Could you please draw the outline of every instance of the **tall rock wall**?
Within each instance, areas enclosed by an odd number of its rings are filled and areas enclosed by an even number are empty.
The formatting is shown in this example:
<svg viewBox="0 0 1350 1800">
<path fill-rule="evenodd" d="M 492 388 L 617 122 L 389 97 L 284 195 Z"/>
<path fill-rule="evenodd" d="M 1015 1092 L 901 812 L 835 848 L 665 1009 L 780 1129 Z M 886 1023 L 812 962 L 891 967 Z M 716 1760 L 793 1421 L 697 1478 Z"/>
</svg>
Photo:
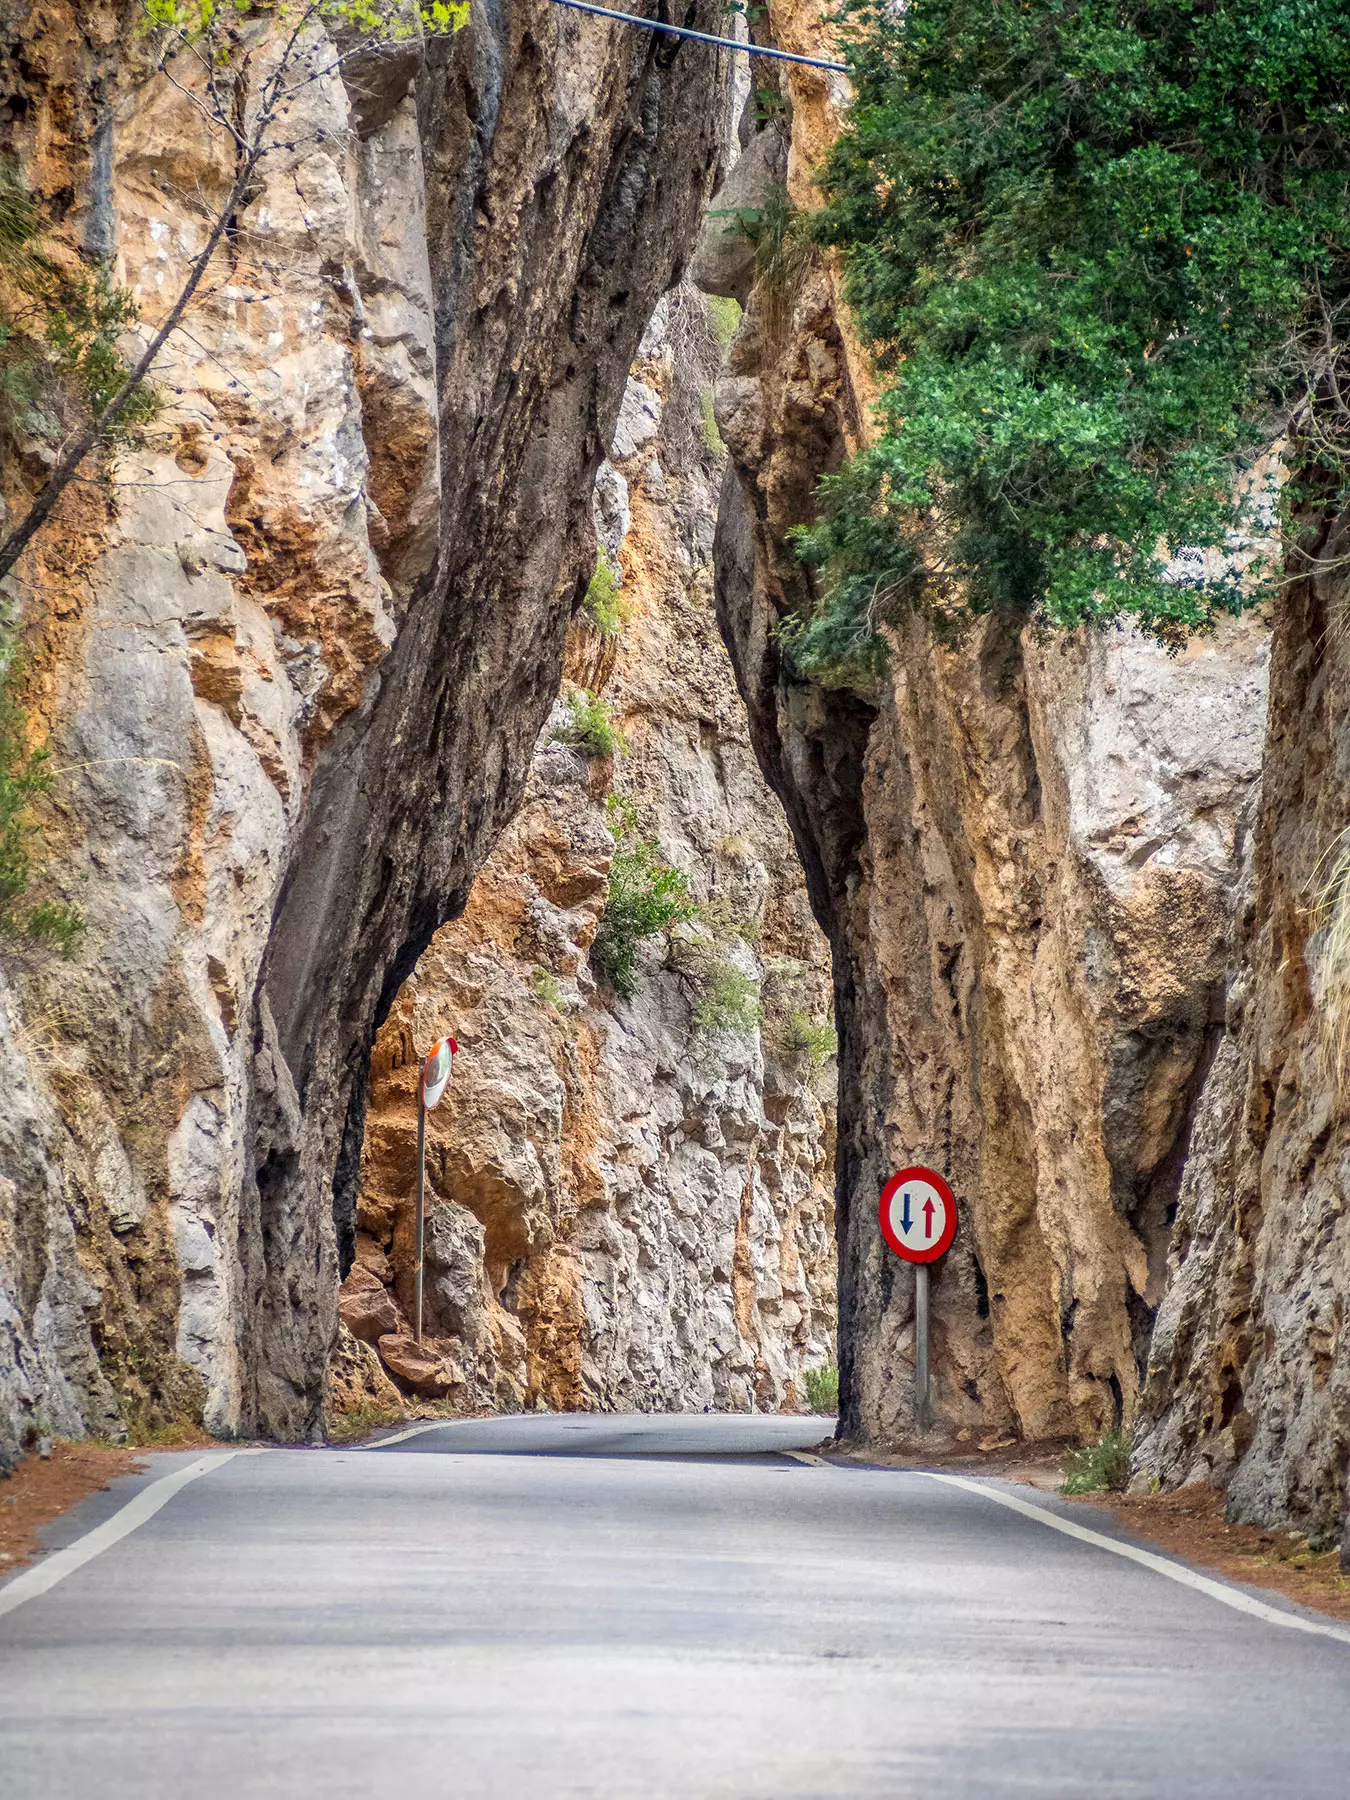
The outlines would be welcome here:
<svg viewBox="0 0 1350 1800">
<path fill-rule="evenodd" d="M 1342 1026 L 1345 1015 L 1346 831 L 1350 813 L 1350 670 L 1344 628 L 1344 576 L 1297 581 L 1280 601 L 1273 639 L 1269 724 L 1251 878 L 1230 974 L 1228 1001 L 1211 1072 L 1199 1099 L 1170 1250 L 1166 1293 L 1155 1324 L 1136 1461 L 1141 1477 L 1170 1485 L 1202 1479 L 1226 1485 L 1231 1516 L 1270 1524 L 1290 1520 L 1328 1545 L 1344 1534 L 1350 1452 L 1350 1356 L 1345 1325 L 1350 1295 L 1350 1116 Z M 1331 565 L 1344 555 L 1344 525 L 1328 533 L 1319 554 Z"/>
<path fill-rule="evenodd" d="M 816 257 L 768 292 L 762 273 L 716 400 L 734 466 L 719 516 L 718 604 L 763 768 L 785 803 L 833 955 L 841 1042 L 838 1190 L 842 1412 L 850 1433 L 884 1443 L 911 1431 L 912 1283 L 881 1248 L 873 1208 L 887 1170 L 917 1157 L 943 1168 L 961 1197 L 961 1235 L 935 1282 L 936 1398 L 941 1424 L 959 1437 L 1092 1435 L 1120 1421 L 1133 1427 L 1138 1482 L 1221 1484 L 1233 1518 L 1292 1523 L 1322 1542 L 1345 1541 L 1350 1424 L 1346 1231 L 1350 765 L 1342 522 L 1325 529 L 1319 578 L 1295 577 L 1268 617 L 1249 617 L 1171 657 L 1130 633 L 1050 638 L 989 619 L 957 650 L 935 644 L 916 621 L 889 634 L 889 674 L 864 691 L 803 683 L 779 654 L 775 625 L 813 597 L 787 534 L 812 513 L 814 485 L 866 437 L 870 376 L 849 334 L 833 266 Z M 757 161 L 782 167 L 793 203 L 811 202 L 810 169 L 837 129 L 843 90 L 818 72 L 791 71 L 787 141 Z M 813 4 L 770 6 L 773 39 L 796 49 L 820 35 Z M 706 228 L 696 267 L 716 285 L 720 266 Z"/>
<path fill-rule="evenodd" d="M 121 1416 L 201 1412 L 211 1430 L 302 1436 L 320 1429 L 325 1363 L 336 1326 L 337 1238 L 352 1231 L 370 1049 L 378 1025 L 437 926 L 462 911 L 475 873 L 520 802 L 538 733 L 558 690 L 568 621 L 594 563 L 590 494 L 643 326 L 684 260 L 724 139 L 725 61 L 709 50 L 659 55 L 651 37 L 527 0 L 506 9 L 479 5 L 454 40 L 361 60 L 302 89 L 292 145 L 264 164 L 260 184 L 160 371 L 160 408 L 139 441 L 74 489 L 9 588 L 25 625 L 30 730 L 50 748 L 55 780 L 41 812 L 40 894 L 79 904 L 89 931 L 75 963 L 7 949 L 0 1005 L 0 1445 L 38 1427 L 111 1429 Z M 144 69 L 131 10 L 54 6 L 10 9 L 0 26 L 0 135 L 53 226 L 58 253 L 106 252 L 148 321 L 166 306 L 230 176 L 229 150 L 182 91 Z M 51 460 L 56 425 L 36 417 L 9 430 L 3 478 L 12 517 Z M 234 78 L 244 107 L 276 55 L 265 17 L 242 19 Z M 184 57 L 178 78 L 190 90 L 202 67 Z"/>
<path fill-rule="evenodd" d="M 663 299 L 633 369 L 598 496 L 600 534 L 622 576 L 620 633 L 608 640 L 583 621 L 572 628 L 568 692 L 599 691 L 627 747 L 610 757 L 567 743 L 569 704 L 561 701 L 537 751 L 524 804 L 479 877 L 463 917 L 441 929 L 400 993 L 377 1040 L 357 1221 L 356 1263 L 343 1289 L 342 1315 L 404 1387 L 460 1406 L 771 1411 L 805 1404 L 802 1370 L 834 1361 L 833 1077 L 823 1030 L 813 1059 L 800 1027 L 829 1021 L 828 949 L 810 916 L 790 834 L 758 770 L 713 611 L 711 553 L 721 450 L 702 415 L 720 356 L 702 296 L 686 285 Z M 609 895 L 615 839 L 652 838 L 669 864 L 688 874 L 700 919 L 644 942 L 635 994 L 619 998 L 588 955 Z M 445 1031 L 461 1045 L 449 1094 L 428 1119 L 427 1343 L 412 1343 L 416 1081 L 420 1056 Z M 729 970 L 763 1012 L 727 1026 L 708 1014 L 709 974 Z"/>
<path fill-rule="evenodd" d="M 933 1280 L 936 1404 L 943 1425 L 961 1437 L 1090 1435 L 1135 1417 L 1199 1093 L 1223 1030 L 1235 912 L 1244 893 L 1262 752 L 1269 629 L 1249 618 L 1173 657 L 1131 633 L 1053 638 L 988 619 L 956 650 L 936 644 L 919 621 L 889 632 L 889 674 L 865 688 L 804 683 L 779 651 L 777 623 L 812 600 L 788 533 L 813 514 L 815 483 L 866 436 L 868 385 L 828 260 L 803 256 L 792 275 L 762 264 L 717 400 L 717 418 L 734 460 L 718 526 L 718 604 L 763 766 L 790 814 L 817 914 L 832 940 L 841 1049 L 838 1186 L 842 1411 L 850 1433 L 889 1442 L 912 1430 L 913 1281 L 880 1242 L 875 1201 L 889 1171 L 915 1160 L 937 1165 L 961 1198 L 961 1234 Z M 786 186 L 794 205 L 811 203 L 810 167 L 836 129 L 842 92 L 818 71 L 791 70 Z M 776 42 L 795 48 L 821 24 L 812 7 L 770 7 Z"/>
</svg>

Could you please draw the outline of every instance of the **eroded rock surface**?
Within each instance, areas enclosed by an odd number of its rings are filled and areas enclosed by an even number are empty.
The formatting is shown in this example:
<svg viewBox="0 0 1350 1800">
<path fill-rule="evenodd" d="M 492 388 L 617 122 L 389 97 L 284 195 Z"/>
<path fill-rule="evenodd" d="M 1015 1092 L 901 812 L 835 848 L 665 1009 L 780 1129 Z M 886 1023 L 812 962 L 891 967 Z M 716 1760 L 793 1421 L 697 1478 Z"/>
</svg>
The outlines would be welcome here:
<svg viewBox="0 0 1350 1800">
<path fill-rule="evenodd" d="M 787 827 L 757 768 L 713 612 L 710 558 L 720 447 L 706 440 L 701 404 L 720 357 L 701 296 L 682 287 L 663 300 L 630 379 L 597 502 L 599 532 L 622 570 L 624 623 L 616 641 L 576 626 L 567 663 L 572 683 L 602 692 L 628 748 L 609 759 L 560 742 L 565 703 L 537 751 L 524 804 L 477 881 L 463 917 L 441 929 L 396 1000 L 376 1045 L 353 1269 L 343 1289 L 342 1315 L 407 1390 L 464 1406 L 753 1410 L 803 1405 L 802 1369 L 834 1362 L 833 1069 L 792 1041 L 793 1020 L 829 1021 L 828 951 L 811 918 Z M 607 902 L 615 837 L 625 831 L 612 794 L 689 881 L 716 933 L 647 941 L 634 997 L 619 1000 L 591 965 L 588 952 Z M 428 1119 L 429 1200 L 425 1296 L 427 1352 L 411 1344 L 416 1080 L 419 1056 L 445 1031 L 461 1044 L 449 1094 Z M 697 1022 L 709 955 L 757 982 L 766 1015 L 757 1029 L 706 1028 Z"/>
<path fill-rule="evenodd" d="M 1347 904 L 1342 859 L 1350 800 L 1350 671 L 1341 619 L 1345 602 L 1342 580 L 1298 581 L 1282 598 L 1275 620 L 1269 722 L 1251 876 L 1216 1055 L 1199 1101 L 1169 1255 L 1167 1289 L 1155 1326 L 1136 1462 L 1140 1477 L 1170 1485 L 1205 1479 L 1227 1487 L 1230 1517 L 1267 1524 L 1291 1522 L 1326 1545 L 1344 1532 L 1350 1440 L 1350 1358 L 1345 1331 L 1350 1261 L 1345 1209 L 1350 1191 L 1350 1127 L 1343 1048 L 1335 1021 L 1347 991 L 1344 958 L 1333 931 Z M 1343 529 L 1329 534 L 1320 554 L 1330 563 L 1342 552 Z"/>
<path fill-rule="evenodd" d="M 79 904 L 89 929 L 77 963 L 19 957 L 6 981 L 0 1075 L 0 1443 L 39 1426 L 108 1428 L 120 1412 L 202 1412 L 211 1430 L 301 1436 L 320 1430 L 325 1366 L 335 1336 L 338 1238 L 351 1233 L 369 1051 L 377 1024 L 437 926 L 462 910 L 476 871 L 519 803 L 537 735 L 559 687 L 567 623 L 594 561 L 590 494 L 643 326 L 689 251 L 724 133 L 725 67 L 709 53 L 657 57 L 650 37 L 528 0 L 505 11 L 476 5 L 463 33 L 309 83 L 297 103 L 295 146 L 275 157 L 164 367 L 160 411 L 110 476 L 74 487 L 13 586 L 27 626 L 30 718 L 60 772 L 43 817 L 43 892 Z M 138 9 L 54 7 L 6 15 L 0 69 L 3 138 L 66 247 L 106 250 L 149 321 L 164 307 L 230 176 L 228 145 L 169 82 L 145 79 L 134 40 Z M 276 51 L 264 18 L 242 23 L 237 77 L 244 105 Z M 14 447 L 3 476 L 12 500 L 52 454 L 40 429 Z"/>
</svg>

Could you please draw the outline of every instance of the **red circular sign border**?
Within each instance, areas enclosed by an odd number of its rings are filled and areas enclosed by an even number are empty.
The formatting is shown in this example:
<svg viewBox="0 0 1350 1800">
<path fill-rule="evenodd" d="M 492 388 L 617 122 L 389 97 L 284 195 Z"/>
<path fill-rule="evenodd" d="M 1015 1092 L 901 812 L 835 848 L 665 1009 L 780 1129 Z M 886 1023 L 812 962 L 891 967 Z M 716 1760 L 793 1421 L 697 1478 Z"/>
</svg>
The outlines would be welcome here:
<svg viewBox="0 0 1350 1800">
<path fill-rule="evenodd" d="M 957 1222 L 956 1200 L 951 1188 L 944 1178 L 934 1170 L 922 1165 L 911 1165 L 895 1174 L 883 1189 L 879 1204 L 879 1219 L 882 1235 L 889 1248 L 903 1260 L 912 1264 L 929 1264 L 936 1261 L 949 1250 L 956 1234 Z M 947 1224 L 942 1236 L 926 1251 L 916 1252 L 904 1244 L 892 1231 L 889 1218 L 890 1201 L 898 1189 L 907 1181 L 923 1179 L 936 1189 L 943 1199 L 947 1210 Z"/>
</svg>

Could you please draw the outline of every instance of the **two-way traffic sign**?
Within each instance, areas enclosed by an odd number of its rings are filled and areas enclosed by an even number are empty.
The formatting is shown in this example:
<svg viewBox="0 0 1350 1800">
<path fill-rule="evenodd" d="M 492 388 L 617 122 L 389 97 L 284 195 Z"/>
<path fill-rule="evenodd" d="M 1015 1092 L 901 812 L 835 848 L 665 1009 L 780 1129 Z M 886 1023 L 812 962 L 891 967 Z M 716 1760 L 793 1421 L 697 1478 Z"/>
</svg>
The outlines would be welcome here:
<svg viewBox="0 0 1350 1800">
<path fill-rule="evenodd" d="M 955 1235 L 957 1219 L 955 1199 L 947 1182 L 935 1170 L 917 1165 L 902 1170 L 887 1183 L 880 1200 L 880 1223 L 882 1235 L 890 1249 L 904 1260 L 917 1264 L 933 1263 L 949 1249 Z"/>
<path fill-rule="evenodd" d="M 901 1170 L 884 1186 L 879 1205 L 880 1228 L 885 1242 L 897 1256 L 916 1266 L 914 1280 L 914 1405 L 916 1425 L 922 1432 L 930 1421 L 929 1366 L 929 1264 L 936 1262 L 952 1246 L 957 1224 L 956 1200 L 946 1180 L 932 1168 L 916 1164 Z"/>
</svg>

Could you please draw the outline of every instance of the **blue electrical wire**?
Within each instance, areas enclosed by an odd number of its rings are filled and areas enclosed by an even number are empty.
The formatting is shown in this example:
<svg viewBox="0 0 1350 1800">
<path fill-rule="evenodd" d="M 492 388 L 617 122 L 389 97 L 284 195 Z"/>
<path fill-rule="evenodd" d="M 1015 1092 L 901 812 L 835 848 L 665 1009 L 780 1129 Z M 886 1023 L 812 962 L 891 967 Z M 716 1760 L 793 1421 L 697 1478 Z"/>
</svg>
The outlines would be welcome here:
<svg viewBox="0 0 1350 1800">
<path fill-rule="evenodd" d="M 751 43 L 740 43 L 710 34 L 668 24 L 613 10 L 604 6 L 589 4 L 587 0 L 552 0 L 552 3 L 595 16 L 630 24 L 652 31 L 712 44 L 721 48 L 836 72 L 848 73 L 848 64 L 809 57 Z"/>
</svg>

